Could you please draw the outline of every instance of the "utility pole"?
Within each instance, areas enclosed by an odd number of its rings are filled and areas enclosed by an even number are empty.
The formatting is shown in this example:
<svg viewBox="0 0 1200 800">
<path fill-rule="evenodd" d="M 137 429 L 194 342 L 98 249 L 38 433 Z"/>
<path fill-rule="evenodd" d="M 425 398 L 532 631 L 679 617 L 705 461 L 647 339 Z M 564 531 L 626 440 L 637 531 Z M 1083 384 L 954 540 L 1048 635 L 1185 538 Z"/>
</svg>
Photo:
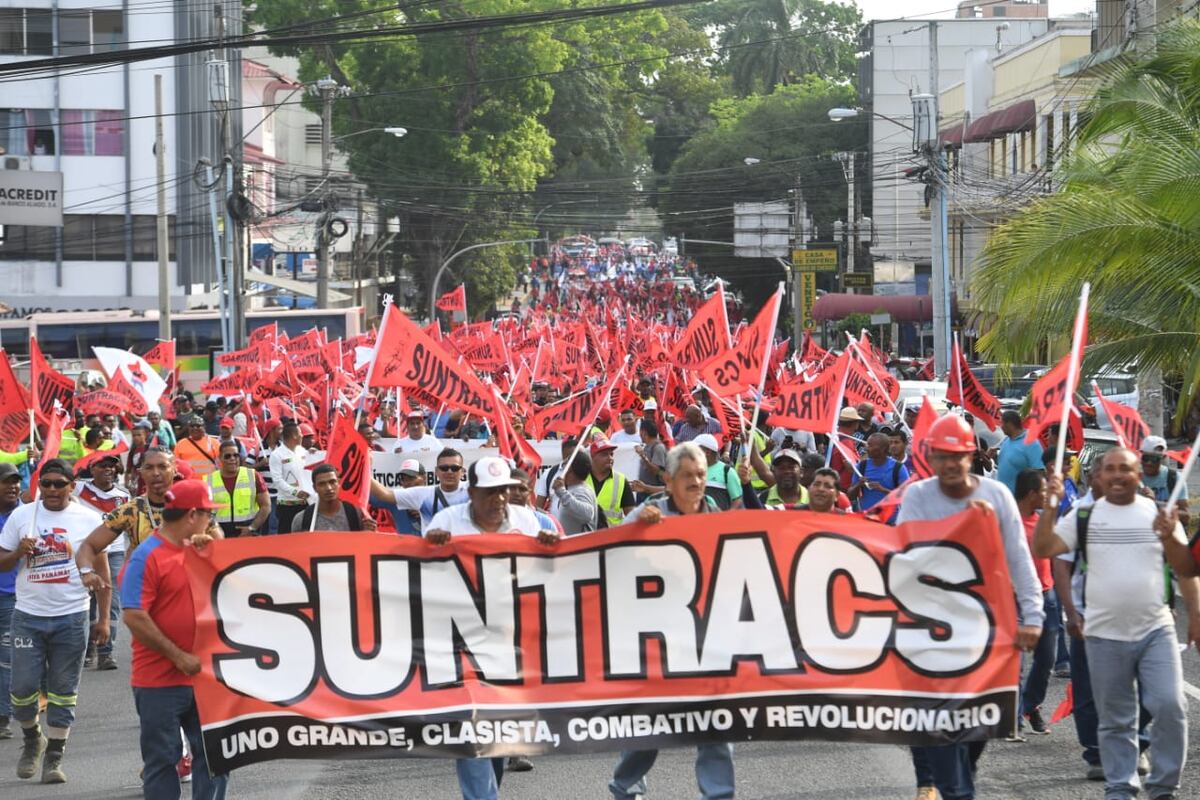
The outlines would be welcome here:
<svg viewBox="0 0 1200 800">
<path fill-rule="evenodd" d="M 950 277 L 948 273 L 947 201 L 945 184 L 946 174 L 944 155 L 939 143 L 939 116 L 938 29 L 936 21 L 929 21 L 930 94 L 917 94 L 912 97 L 914 113 L 914 149 L 924 153 L 927 161 L 926 179 L 931 189 L 931 291 L 934 345 L 935 373 L 939 375 L 948 374 L 949 368 L 952 318 Z"/>
<path fill-rule="evenodd" d="M 316 83 L 322 102 L 322 178 L 323 194 L 326 199 L 330 197 L 329 183 L 332 155 L 332 132 L 331 127 L 332 103 L 339 86 L 331 77 L 327 76 Z M 324 210 L 320 218 L 317 246 L 318 265 L 317 282 L 317 307 L 323 309 L 329 307 L 330 256 L 328 231 L 329 205 L 326 201 Z"/>
<path fill-rule="evenodd" d="M 856 152 L 838 152 L 835 157 L 841 164 L 847 184 L 847 241 L 846 273 L 855 273 L 856 267 L 858 218 L 856 204 L 855 168 L 856 160 Z"/>
<path fill-rule="evenodd" d="M 165 150 L 163 130 L 162 74 L 154 74 L 155 98 L 155 143 L 157 186 L 157 229 L 156 246 L 158 262 L 159 340 L 171 340 L 171 319 L 168 256 L 169 251 L 165 169 Z"/>
<path fill-rule="evenodd" d="M 799 266 L 793 258 L 791 278 L 793 301 L 793 340 L 794 346 L 798 347 L 804 328 L 804 289 Z M 803 197 L 802 178 L 798 173 L 795 180 L 794 195 L 794 217 L 793 222 L 795 243 L 794 250 L 807 250 L 806 224 L 807 210 Z"/>
</svg>

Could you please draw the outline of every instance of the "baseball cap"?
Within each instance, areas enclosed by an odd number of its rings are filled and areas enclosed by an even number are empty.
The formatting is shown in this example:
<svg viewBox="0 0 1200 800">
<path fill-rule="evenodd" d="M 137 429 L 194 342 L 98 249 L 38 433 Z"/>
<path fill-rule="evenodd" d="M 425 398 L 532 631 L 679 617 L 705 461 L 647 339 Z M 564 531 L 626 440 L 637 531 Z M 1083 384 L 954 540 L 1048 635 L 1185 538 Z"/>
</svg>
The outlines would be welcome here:
<svg viewBox="0 0 1200 800">
<path fill-rule="evenodd" d="M 590 445 L 589 450 L 590 454 L 594 454 L 605 451 L 617 449 L 617 445 L 611 443 L 608 439 L 601 436 L 597 436 Z"/>
<path fill-rule="evenodd" d="M 1164 453 L 1167 448 L 1167 442 L 1164 437 L 1153 435 L 1145 437 L 1141 445 L 1141 451 L 1144 453 Z"/>
<path fill-rule="evenodd" d="M 487 456 L 479 459 L 473 463 L 468 471 L 468 479 L 470 488 L 490 488 L 520 485 L 521 481 L 513 478 L 511 468 L 506 460 L 495 456 Z"/>
<path fill-rule="evenodd" d="M 203 418 L 197 415 L 193 414 L 185 418 L 184 423 L 185 425 L 190 426 L 198 425 L 202 426 L 205 424 Z"/>
<path fill-rule="evenodd" d="M 803 461 L 801 455 L 793 449 L 782 449 L 772 457 L 772 463 L 777 463 L 782 460 L 786 459 L 790 459 L 799 466 L 802 465 Z"/>
<path fill-rule="evenodd" d="M 141 419 L 136 422 L 133 427 L 136 429 L 153 430 L 154 426 L 146 419 Z"/>
<path fill-rule="evenodd" d="M 657 411 L 657 404 L 655 399 L 651 398 L 643 402 L 643 411 Z"/>
<path fill-rule="evenodd" d="M 219 427 L 222 429 L 228 428 L 231 429 L 235 426 L 232 417 L 226 416 L 220 420 Z"/>
<path fill-rule="evenodd" d="M 114 453 L 109 452 L 99 456 L 92 462 L 97 464 L 102 462 L 111 461 L 119 465 L 121 460 L 119 455 Z"/>
<path fill-rule="evenodd" d="M 0 483 L 14 477 L 20 479 L 20 473 L 14 464 L 5 462 L 0 462 Z"/>
<path fill-rule="evenodd" d="M 412 409 L 406 414 L 406 419 L 422 419 L 423 421 L 425 415 L 423 411 L 419 409 Z"/>
<path fill-rule="evenodd" d="M 840 412 L 838 417 L 839 423 L 846 422 L 853 422 L 857 423 L 862 422 L 862 417 L 854 407 L 844 407 Z"/>
<path fill-rule="evenodd" d="M 165 509 L 186 510 L 203 509 L 210 510 L 220 508 L 213 502 L 210 489 L 205 482 L 193 479 L 185 479 L 175 483 L 165 494 L 166 502 Z"/>
<path fill-rule="evenodd" d="M 720 446 L 713 434 L 704 433 L 695 437 L 693 441 L 699 447 L 715 452 L 720 452 Z"/>
<path fill-rule="evenodd" d="M 70 465 L 63 459 L 56 458 L 45 461 L 39 468 L 39 476 L 43 477 L 48 474 L 55 473 L 59 474 L 65 477 L 69 480 L 74 480 L 74 474 Z"/>
<path fill-rule="evenodd" d="M 403 475 L 414 476 L 418 476 L 422 475 L 424 471 L 419 460 L 415 459 L 406 459 L 400 463 L 399 472 Z"/>
<path fill-rule="evenodd" d="M 299 426 L 299 431 L 302 436 L 315 436 L 315 431 L 313 427 L 308 423 L 301 423 Z"/>
<path fill-rule="evenodd" d="M 270 418 L 263 425 L 263 433 L 266 434 L 273 430 L 279 429 L 282 425 L 281 421 L 276 418 Z"/>
<path fill-rule="evenodd" d="M 195 475 L 195 470 L 188 461 L 181 459 L 175 459 L 175 470 L 176 474 L 174 480 L 177 483 L 185 480 L 192 479 Z"/>
</svg>

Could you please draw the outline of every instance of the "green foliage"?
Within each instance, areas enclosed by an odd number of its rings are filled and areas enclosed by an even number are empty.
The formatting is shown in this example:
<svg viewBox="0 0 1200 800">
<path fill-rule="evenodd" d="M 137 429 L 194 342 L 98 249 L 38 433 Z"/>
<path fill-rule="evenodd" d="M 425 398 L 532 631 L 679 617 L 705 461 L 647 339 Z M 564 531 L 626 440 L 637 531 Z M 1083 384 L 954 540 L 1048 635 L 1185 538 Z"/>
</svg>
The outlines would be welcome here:
<svg viewBox="0 0 1200 800">
<path fill-rule="evenodd" d="M 973 284 L 976 299 L 994 325 L 979 343 L 990 357 L 1003 361 L 1019 361 L 1048 339 L 1069 335 L 1082 282 L 1092 282 L 1087 369 L 1106 364 L 1136 364 L 1184 376 L 1177 425 L 1187 413 L 1200 390 L 1200 25 L 1189 19 L 1163 31 L 1154 54 L 1145 61 L 1120 63 L 1092 103 L 1074 157 L 1060 169 L 1061 191 L 1036 201 L 992 234 Z"/>
<path fill-rule="evenodd" d="M 832 325 L 836 335 L 834 339 L 838 344 L 839 348 L 846 342 L 845 334 L 849 333 L 857 338 L 863 329 L 872 330 L 871 314 L 861 313 L 853 313 Z"/>
</svg>

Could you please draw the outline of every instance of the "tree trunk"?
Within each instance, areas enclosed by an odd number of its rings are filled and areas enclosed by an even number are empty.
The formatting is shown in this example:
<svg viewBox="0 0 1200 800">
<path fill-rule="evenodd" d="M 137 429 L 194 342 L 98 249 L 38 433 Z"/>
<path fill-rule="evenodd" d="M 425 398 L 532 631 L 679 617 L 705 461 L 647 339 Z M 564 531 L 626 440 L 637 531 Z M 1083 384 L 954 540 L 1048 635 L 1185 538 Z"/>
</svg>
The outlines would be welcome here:
<svg viewBox="0 0 1200 800">
<path fill-rule="evenodd" d="M 1163 435 L 1164 408 L 1163 403 L 1163 378 L 1161 369 L 1154 367 L 1147 367 L 1139 370 L 1137 374 L 1138 400 L 1138 412 L 1149 427 L 1152 435 Z"/>
</svg>

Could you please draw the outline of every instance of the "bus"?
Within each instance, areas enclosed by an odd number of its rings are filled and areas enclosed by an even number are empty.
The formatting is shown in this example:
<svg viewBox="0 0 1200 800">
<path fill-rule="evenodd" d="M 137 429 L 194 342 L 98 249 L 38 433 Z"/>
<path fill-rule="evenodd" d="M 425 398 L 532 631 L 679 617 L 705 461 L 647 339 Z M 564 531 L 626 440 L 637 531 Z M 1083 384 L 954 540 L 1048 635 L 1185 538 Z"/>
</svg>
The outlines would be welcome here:
<svg viewBox="0 0 1200 800">
<path fill-rule="evenodd" d="M 101 369 L 91 349 L 98 345 L 144 354 L 155 344 L 158 334 L 158 311 L 113 310 L 109 311 L 41 313 L 18 319 L 0 319 L 0 346 L 17 362 L 29 360 L 29 336 L 36 336 L 41 350 L 50 362 L 68 374 Z M 180 386 L 195 392 L 214 375 L 214 355 L 222 351 L 219 311 L 214 310 L 190 310 L 172 314 L 171 329 L 176 342 L 176 363 L 180 370 Z M 355 337 L 361 333 L 361 307 L 317 310 L 266 309 L 246 311 L 247 334 L 262 326 L 276 323 L 280 332 L 295 337 L 315 327 L 324 329 L 329 340 Z M 21 370 L 18 363 L 18 377 L 28 380 L 27 370 Z"/>
</svg>

